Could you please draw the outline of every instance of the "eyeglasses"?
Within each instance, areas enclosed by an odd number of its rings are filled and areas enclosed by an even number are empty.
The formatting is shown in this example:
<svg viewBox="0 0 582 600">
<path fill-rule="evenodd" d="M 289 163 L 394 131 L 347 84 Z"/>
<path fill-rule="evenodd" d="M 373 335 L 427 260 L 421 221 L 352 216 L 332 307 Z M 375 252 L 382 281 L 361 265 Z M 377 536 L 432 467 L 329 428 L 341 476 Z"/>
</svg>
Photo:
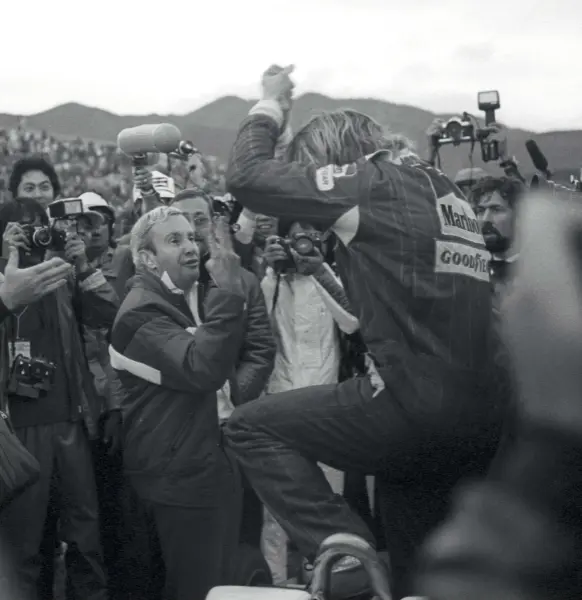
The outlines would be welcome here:
<svg viewBox="0 0 582 600">
<path fill-rule="evenodd" d="M 210 222 L 210 218 L 204 215 L 197 213 L 184 213 L 187 219 L 193 223 L 197 227 L 203 228 L 209 226 Z"/>
</svg>

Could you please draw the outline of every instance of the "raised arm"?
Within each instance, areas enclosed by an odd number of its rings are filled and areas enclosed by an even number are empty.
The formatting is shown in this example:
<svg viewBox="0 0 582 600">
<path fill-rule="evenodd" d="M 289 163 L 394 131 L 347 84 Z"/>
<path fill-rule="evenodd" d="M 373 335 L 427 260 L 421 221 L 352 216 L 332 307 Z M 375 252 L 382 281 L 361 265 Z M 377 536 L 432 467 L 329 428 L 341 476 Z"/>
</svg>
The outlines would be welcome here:
<svg viewBox="0 0 582 600">
<path fill-rule="evenodd" d="M 253 211 L 285 219 L 307 221 L 324 229 L 330 228 L 339 219 L 357 205 L 361 195 L 362 172 L 365 168 L 366 161 L 344 166 L 329 165 L 318 168 L 281 160 L 279 151 L 282 143 L 290 142 L 290 129 L 285 125 L 290 107 L 293 85 L 289 77 L 292 68 L 284 69 L 273 67 L 263 75 L 262 89 L 262 100 L 250 110 L 250 115 L 243 123 L 234 145 L 227 175 L 227 187 L 239 202 Z"/>
</svg>

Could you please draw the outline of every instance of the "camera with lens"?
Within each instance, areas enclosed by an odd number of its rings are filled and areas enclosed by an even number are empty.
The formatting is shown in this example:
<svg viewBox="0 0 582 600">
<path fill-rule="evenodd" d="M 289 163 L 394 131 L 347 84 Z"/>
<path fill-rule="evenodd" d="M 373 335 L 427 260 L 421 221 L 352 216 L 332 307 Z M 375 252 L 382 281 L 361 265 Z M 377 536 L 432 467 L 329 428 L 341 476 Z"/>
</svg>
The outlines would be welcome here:
<svg viewBox="0 0 582 600">
<path fill-rule="evenodd" d="M 474 125 L 466 118 L 464 113 L 463 118 L 455 117 L 451 117 L 447 122 L 442 125 L 441 131 L 437 134 L 435 142 L 441 145 L 450 144 L 457 146 L 464 142 L 471 142 L 474 138 Z"/>
<path fill-rule="evenodd" d="M 227 219 L 233 233 L 236 233 L 240 228 L 237 221 L 242 211 L 242 207 L 231 194 L 228 193 L 223 196 L 216 195 L 211 197 L 212 209 L 212 214 L 216 217 L 222 217 Z"/>
<path fill-rule="evenodd" d="M 500 99 L 499 92 L 495 90 L 478 92 L 478 108 L 485 113 L 485 127 L 480 127 L 475 117 L 466 112 L 460 117 L 452 117 L 442 125 L 441 130 L 432 136 L 432 143 L 435 154 L 440 146 L 451 144 L 456 147 L 463 143 L 480 143 L 482 161 L 487 162 L 499 160 L 500 156 L 498 140 L 488 138 L 494 130 L 490 127 L 495 121 L 495 111 L 500 108 Z"/>
<path fill-rule="evenodd" d="M 48 215 L 52 221 L 51 225 L 45 226 L 34 226 L 27 224 L 21 226 L 27 235 L 30 246 L 33 249 L 51 250 L 59 252 L 64 251 L 67 239 L 68 228 L 70 230 L 70 222 L 74 221 L 84 214 L 82 200 L 77 198 L 69 198 L 52 202 L 48 207 Z"/>
<path fill-rule="evenodd" d="M 175 151 L 168 154 L 174 158 L 188 159 L 187 158 L 196 154 L 200 154 L 200 152 L 194 145 L 191 141 L 183 140 L 179 142 L 179 143 Z"/>
<path fill-rule="evenodd" d="M 8 383 L 7 392 L 10 394 L 32 399 L 37 399 L 44 393 L 50 391 L 53 385 L 56 367 L 53 363 L 41 358 L 29 358 L 20 354 L 15 357 L 13 362 Z"/>
<path fill-rule="evenodd" d="M 278 273 L 284 273 L 295 266 L 295 262 L 291 250 L 295 251 L 299 255 L 305 257 L 316 256 L 317 252 L 322 253 L 322 243 L 321 238 L 318 233 L 304 232 L 298 232 L 286 238 L 280 237 L 275 237 L 269 238 L 269 245 L 278 244 L 285 250 L 287 257 L 285 260 L 277 261 L 274 266 L 274 270 Z"/>
</svg>

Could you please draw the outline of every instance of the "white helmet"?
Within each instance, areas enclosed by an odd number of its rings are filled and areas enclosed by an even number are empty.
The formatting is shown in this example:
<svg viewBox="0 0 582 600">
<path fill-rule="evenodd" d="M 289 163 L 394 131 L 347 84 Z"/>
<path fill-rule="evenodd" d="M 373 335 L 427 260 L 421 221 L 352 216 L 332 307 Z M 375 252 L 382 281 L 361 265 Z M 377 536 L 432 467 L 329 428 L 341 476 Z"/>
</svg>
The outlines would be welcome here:
<svg viewBox="0 0 582 600">
<path fill-rule="evenodd" d="M 108 213 L 111 219 L 115 222 L 115 211 L 102 196 L 94 192 L 85 192 L 79 197 L 82 201 L 84 211 L 101 212 Z"/>
</svg>

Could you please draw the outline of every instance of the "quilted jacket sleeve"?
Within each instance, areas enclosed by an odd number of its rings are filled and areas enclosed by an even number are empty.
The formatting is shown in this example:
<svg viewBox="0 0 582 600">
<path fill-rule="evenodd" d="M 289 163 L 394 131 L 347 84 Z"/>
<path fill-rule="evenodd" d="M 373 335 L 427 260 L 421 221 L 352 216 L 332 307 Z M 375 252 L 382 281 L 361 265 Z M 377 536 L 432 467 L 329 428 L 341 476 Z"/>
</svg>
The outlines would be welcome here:
<svg viewBox="0 0 582 600">
<path fill-rule="evenodd" d="M 240 391 L 240 399 L 243 403 L 255 399 L 262 393 L 273 370 L 276 348 L 265 301 L 260 284 L 255 275 L 249 273 L 244 276 L 247 283 L 247 300 L 248 306 L 247 327 L 236 372 L 236 378 Z"/>
</svg>

